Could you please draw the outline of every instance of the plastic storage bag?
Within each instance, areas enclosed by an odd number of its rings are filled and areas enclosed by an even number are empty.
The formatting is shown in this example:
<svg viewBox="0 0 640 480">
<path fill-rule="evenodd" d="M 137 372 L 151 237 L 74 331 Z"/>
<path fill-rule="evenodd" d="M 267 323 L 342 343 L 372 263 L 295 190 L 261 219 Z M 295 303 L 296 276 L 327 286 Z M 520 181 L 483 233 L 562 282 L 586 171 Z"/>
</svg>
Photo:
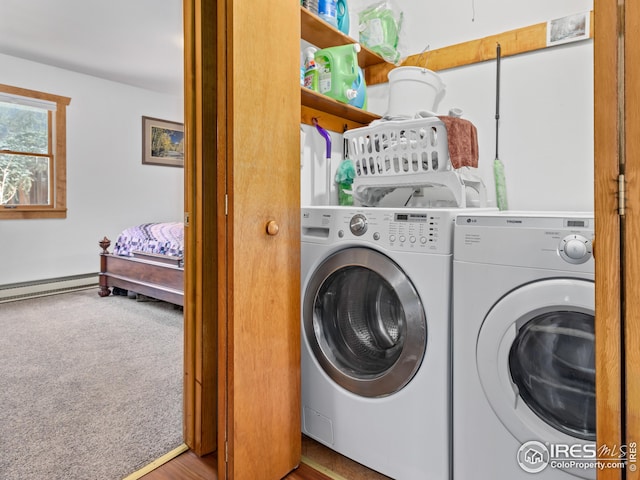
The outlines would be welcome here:
<svg viewBox="0 0 640 480">
<path fill-rule="evenodd" d="M 402 55 L 399 48 L 401 31 L 403 16 L 403 12 L 390 0 L 386 0 L 373 4 L 359 13 L 359 39 L 360 43 L 381 56 L 387 61 L 396 64 L 400 62 Z"/>
<path fill-rule="evenodd" d="M 353 205 L 352 186 L 354 179 L 356 175 L 354 163 L 349 159 L 345 159 L 340 164 L 336 172 L 335 180 L 338 185 L 339 205 Z"/>
</svg>

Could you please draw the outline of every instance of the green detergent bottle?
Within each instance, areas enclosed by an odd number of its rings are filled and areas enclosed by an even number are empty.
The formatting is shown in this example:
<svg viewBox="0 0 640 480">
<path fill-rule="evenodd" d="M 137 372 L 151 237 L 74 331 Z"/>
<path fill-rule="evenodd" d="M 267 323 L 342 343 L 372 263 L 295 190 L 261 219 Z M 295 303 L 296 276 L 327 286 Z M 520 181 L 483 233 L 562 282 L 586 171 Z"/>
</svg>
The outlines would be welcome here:
<svg viewBox="0 0 640 480">
<path fill-rule="evenodd" d="M 341 102 L 347 103 L 357 97 L 357 90 L 353 88 L 353 84 L 358 76 L 358 66 L 357 55 L 360 50 L 360 45 L 356 43 L 340 46 L 327 48 L 320 50 L 315 53 L 315 59 L 318 70 L 318 82 L 319 92 Z"/>
</svg>

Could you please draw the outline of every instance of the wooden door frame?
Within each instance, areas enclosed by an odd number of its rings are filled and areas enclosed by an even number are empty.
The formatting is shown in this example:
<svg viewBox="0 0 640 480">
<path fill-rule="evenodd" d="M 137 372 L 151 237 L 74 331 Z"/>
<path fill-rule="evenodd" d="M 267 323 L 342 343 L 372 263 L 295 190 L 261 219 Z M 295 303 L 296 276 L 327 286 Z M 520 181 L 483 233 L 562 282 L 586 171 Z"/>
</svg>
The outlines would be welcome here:
<svg viewBox="0 0 640 480">
<path fill-rule="evenodd" d="M 225 250 L 224 232 L 219 232 L 218 218 L 224 211 L 224 191 L 221 195 L 216 180 L 219 176 L 217 159 L 218 151 L 217 136 L 204 133 L 217 131 L 219 114 L 224 118 L 226 111 L 225 95 L 218 95 L 220 86 L 215 67 L 221 53 L 217 50 L 218 18 L 217 4 L 222 2 L 199 0 L 183 0 L 183 11 L 185 44 L 184 53 L 185 86 L 184 92 L 185 114 L 185 244 L 184 369 L 184 442 L 199 456 L 217 450 L 218 382 L 217 346 L 218 342 L 217 317 L 226 295 L 217 293 L 226 283 L 220 280 L 218 272 L 226 268 L 218 263 L 226 257 L 219 252 Z"/>
<path fill-rule="evenodd" d="M 594 6 L 595 24 L 594 47 L 594 190 L 595 236 L 594 249 L 596 273 L 595 323 L 596 341 L 596 388 L 597 444 L 608 448 L 623 445 L 622 425 L 622 372 L 621 339 L 622 330 L 621 315 L 622 310 L 621 297 L 621 218 L 618 212 L 618 181 L 621 143 L 619 106 L 620 84 L 619 32 L 621 12 L 617 0 L 596 0 Z M 598 480 L 618 480 L 622 478 L 622 469 L 607 469 L 598 472 Z"/>
<path fill-rule="evenodd" d="M 624 415 L 624 443 L 631 449 L 631 445 L 635 444 L 635 463 L 630 456 L 627 471 L 626 480 L 640 480 L 639 461 L 637 454 L 637 444 L 640 439 L 640 304 L 637 300 L 640 287 L 640 198 L 637 192 L 640 185 L 640 18 L 640 4 L 635 0 L 626 0 L 624 4 L 623 18 L 625 23 L 621 28 L 623 51 L 624 80 L 622 86 L 621 117 L 623 121 L 622 146 L 626 196 L 625 194 L 626 211 L 623 230 L 623 254 L 624 298 L 623 309 L 624 349 L 623 353 L 625 374 L 623 395 Z"/>
</svg>

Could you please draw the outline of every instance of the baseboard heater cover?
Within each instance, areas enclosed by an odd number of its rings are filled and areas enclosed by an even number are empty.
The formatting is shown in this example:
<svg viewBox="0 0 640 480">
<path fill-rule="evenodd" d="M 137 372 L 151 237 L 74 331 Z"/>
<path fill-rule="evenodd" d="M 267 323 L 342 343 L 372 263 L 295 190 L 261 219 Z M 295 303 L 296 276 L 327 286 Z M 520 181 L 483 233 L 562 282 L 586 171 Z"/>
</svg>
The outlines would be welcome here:
<svg viewBox="0 0 640 480">
<path fill-rule="evenodd" d="M 91 274 L 76 275 L 36 281 L 0 285 L 0 303 L 44 296 L 97 287 L 98 287 L 98 273 L 89 273 Z"/>
</svg>

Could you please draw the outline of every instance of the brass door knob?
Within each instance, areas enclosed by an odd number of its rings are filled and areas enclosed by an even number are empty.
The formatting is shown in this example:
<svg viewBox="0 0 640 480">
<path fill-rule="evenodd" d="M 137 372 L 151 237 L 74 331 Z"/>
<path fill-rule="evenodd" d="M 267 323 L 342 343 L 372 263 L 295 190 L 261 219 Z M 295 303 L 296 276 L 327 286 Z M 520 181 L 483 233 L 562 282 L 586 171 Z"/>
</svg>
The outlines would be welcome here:
<svg viewBox="0 0 640 480">
<path fill-rule="evenodd" d="M 266 228 L 267 234 L 273 236 L 277 235 L 279 231 L 279 227 L 278 223 L 274 220 L 272 220 L 267 223 Z"/>
</svg>

